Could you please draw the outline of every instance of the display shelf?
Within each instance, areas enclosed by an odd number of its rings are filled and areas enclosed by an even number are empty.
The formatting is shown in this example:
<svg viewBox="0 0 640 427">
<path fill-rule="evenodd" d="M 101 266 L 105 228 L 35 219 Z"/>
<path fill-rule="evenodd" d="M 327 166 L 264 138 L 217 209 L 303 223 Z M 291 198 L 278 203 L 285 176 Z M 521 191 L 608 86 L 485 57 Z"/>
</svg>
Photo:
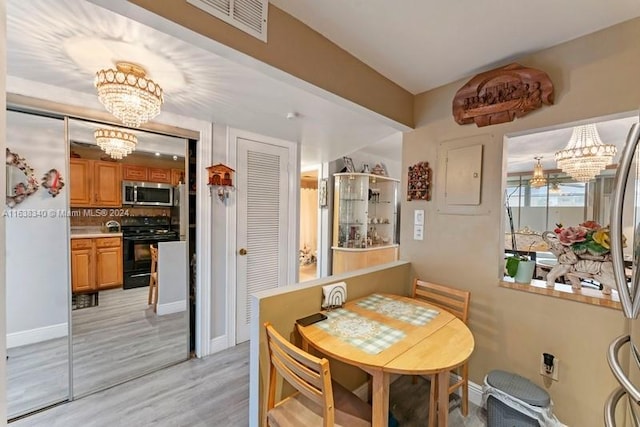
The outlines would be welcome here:
<svg viewBox="0 0 640 427">
<path fill-rule="evenodd" d="M 398 228 L 398 194 L 399 180 L 372 174 L 356 173 L 339 173 L 334 175 L 335 183 L 335 192 L 334 221 L 333 246 L 337 248 L 364 249 L 398 244 L 397 232 Z"/>
</svg>

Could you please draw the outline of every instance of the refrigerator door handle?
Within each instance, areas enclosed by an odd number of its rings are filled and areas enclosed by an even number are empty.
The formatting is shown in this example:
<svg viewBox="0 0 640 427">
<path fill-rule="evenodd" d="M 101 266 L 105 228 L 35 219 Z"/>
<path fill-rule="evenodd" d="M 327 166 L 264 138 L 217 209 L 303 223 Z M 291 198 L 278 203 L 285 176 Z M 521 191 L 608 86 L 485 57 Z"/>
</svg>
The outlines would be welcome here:
<svg viewBox="0 0 640 427">
<path fill-rule="evenodd" d="M 625 317 L 633 319 L 637 318 L 640 311 L 640 268 L 636 268 L 631 287 L 627 285 L 624 263 L 622 229 L 623 201 L 634 153 L 640 137 L 640 128 L 636 122 L 630 129 L 617 171 L 615 181 L 613 199 L 611 209 L 611 248 L 613 272 L 622 307 Z"/>
<path fill-rule="evenodd" d="M 621 347 L 625 344 L 631 341 L 630 335 L 622 335 L 614 340 L 609 347 L 607 357 L 609 365 L 613 374 L 626 393 L 628 394 L 629 398 L 640 404 L 640 391 L 629 379 L 624 372 L 618 359 L 618 354 Z"/>
</svg>

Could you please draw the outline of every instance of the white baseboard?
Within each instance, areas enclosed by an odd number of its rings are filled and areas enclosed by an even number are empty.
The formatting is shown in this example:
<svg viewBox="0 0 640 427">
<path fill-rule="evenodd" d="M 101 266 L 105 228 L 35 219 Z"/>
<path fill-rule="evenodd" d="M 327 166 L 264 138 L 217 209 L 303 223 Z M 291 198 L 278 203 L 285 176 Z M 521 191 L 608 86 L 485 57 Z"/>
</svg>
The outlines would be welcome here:
<svg viewBox="0 0 640 427">
<path fill-rule="evenodd" d="M 468 382 L 469 390 L 469 401 L 477 406 L 481 406 L 482 400 L 482 386 L 479 385 L 471 381 Z M 355 394 L 362 400 L 366 401 L 368 397 L 368 382 L 365 382 L 355 389 L 353 392 Z M 400 375 L 392 375 L 390 379 L 390 383 L 392 383 L 400 377 Z M 452 379 L 456 380 L 458 376 L 454 374 L 451 374 Z M 460 394 L 460 388 L 456 391 Z"/>
<path fill-rule="evenodd" d="M 171 302 L 173 303 L 159 304 L 157 306 L 157 315 L 162 316 L 160 315 L 165 315 L 169 314 L 182 312 L 186 311 L 187 307 L 186 299 L 181 301 Z"/>
<path fill-rule="evenodd" d="M 480 407 L 482 403 L 482 386 L 470 381 L 468 382 L 469 390 L 469 401 L 476 405 Z"/>
<path fill-rule="evenodd" d="M 210 340 L 209 349 L 209 354 L 213 354 L 226 349 L 230 347 L 227 335 L 223 335 L 221 336 L 220 336 Z"/>
<path fill-rule="evenodd" d="M 44 327 L 18 332 L 7 334 L 7 348 L 12 348 L 45 341 L 52 339 L 64 337 L 68 336 L 68 323 L 62 323 L 60 324 L 52 325 Z"/>
</svg>

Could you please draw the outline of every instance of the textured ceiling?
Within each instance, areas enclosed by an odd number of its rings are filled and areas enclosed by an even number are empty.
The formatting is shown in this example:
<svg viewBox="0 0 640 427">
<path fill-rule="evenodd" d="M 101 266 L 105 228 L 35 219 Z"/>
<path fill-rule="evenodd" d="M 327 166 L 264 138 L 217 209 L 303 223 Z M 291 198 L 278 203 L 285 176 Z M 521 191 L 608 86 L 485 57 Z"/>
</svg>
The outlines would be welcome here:
<svg viewBox="0 0 640 427">
<path fill-rule="evenodd" d="M 94 95 L 93 79 L 98 67 L 112 67 L 116 60 L 127 60 L 138 63 L 147 69 L 149 76 L 165 88 L 165 111 L 212 122 L 220 123 L 274 137 L 301 142 L 303 163 L 316 163 L 334 159 L 398 132 L 385 121 L 377 119 L 359 107 L 347 108 L 261 73 L 247 66 L 236 63 L 199 47 L 83 0 L 7 0 L 7 46 L 8 92 L 12 91 L 18 81 L 21 93 L 37 97 L 48 87 L 52 90 L 63 88 L 84 94 Z M 296 119 L 287 121 L 286 114 L 292 111 L 299 113 Z M 73 103 L 73 98 L 59 101 Z"/>
<path fill-rule="evenodd" d="M 552 46 L 607 27 L 640 15 L 640 1 L 636 0 L 508 0 L 459 1 L 427 0 L 269 0 L 275 5 L 296 17 L 390 79 L 413 93 L 419 93 L 506 63 L 511 59 Z"/>
</svg>

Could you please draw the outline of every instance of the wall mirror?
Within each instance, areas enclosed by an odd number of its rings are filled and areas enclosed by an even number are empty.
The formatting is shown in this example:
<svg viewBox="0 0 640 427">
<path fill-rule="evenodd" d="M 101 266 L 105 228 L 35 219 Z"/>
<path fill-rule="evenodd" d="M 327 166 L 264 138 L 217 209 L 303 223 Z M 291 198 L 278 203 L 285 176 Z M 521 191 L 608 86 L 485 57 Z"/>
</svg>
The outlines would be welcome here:
<svg viewBox="0 0 640 427">
<path fill-rule="evenodd" d="M 505 212 L 503 230 L 505 250 L 531 253 L 535 258 L 536 264 L 534 278 L 545 280 L 548 272 L 557 264 L 557 259 L 541 236 L 546 231 L 553 231 L 558 223 L 564 226 L 576 226 L 588 220 L 593 220 L 604 226 L 608 225 L 617 164 L 628 133 L 633 123 L 638 122 L 637 113 L 621 118 L 593 119 L 603 144 L 614 144 L 617 148 L 617 153 L 611 164 L 597 174 L 594 179 L 584 182 L 579 181 L 559 168 L 555 159 L 555 153 L 565 148 L 572 136 L 573 125 L 553 130 L 540 132 L 509 138 L 507 142 L 507 163 L 505 193 L 505 207 L 510 206 L 511 217 Z M 628 251 L 632 249 L 634 207 L 631 203 L 623 218 Z M 541 157 L 543 179 L 533 180 L 537 157 Z"/>
<path fill-rule="evenodd" d="M 7 355 L 6 365 L 7 415 L 11 419 L 68 399 L 70 395 L 69 322 L 69 292 L 67 220 L 62 217 L 35 217 L 5 215 L 6 246 L 6 304 L 5 308 Z M 65 170 L 66 160 L 64 121 L 58 118 L 44 117 L 8 110 L 6 133 L 14 151 L 7 150 L 7 205 L 18 204 L 35 191 L 38 185 L 32 170 L 45 171 L 50 169 Z M 30 197 L 27 204 L 30 212 L 66 211 L 65 196 L 57 197 Z"/>
<path fill-rule="evenodd" d="M 28 165 L 25 159 L 7 148 L 6 153 L 6 203 L 8 207 L 12 208 L 23 201 L 29 196 L 37 191 L 38 187 L 38 183 L 32 167 Z"/>
<path fill-rule="evenodd" d="M 116 209 L 108 209 L 121 215 L 107 217 L 73 216 L 69 219 L 71 246 L 71 325 L 73 372 L 73 397 L 77 398 L 185 360 L 189 357 L 189 330 L 187 234 L 190 230 L 187 220 L 189 205 L 183 183 L 174 187 L 174 197 L 180 201 L 179 206 L 153 206 L 124 203 Z M 98 166 L 104 169 L 119 168 L 126 181 L 152 181 L 150 170 L 173 171 L 185 177 L 186 139 L 123 128 L 137 136 L 136 149 L 122 160 L 114 161 L 96 144 L 94 132 L 104 124 L 69 118 L 68 125 L 70 164 L 68 179 L 69 208 L 81 212 L 87 209 L 75 204 L 73 196 L 87 178 L 84 165 L 93 165 L 94 175 Z M 101 226 L 108 219 L 121 225 L 115 246 L 100 249 L 101 239 L 83 239 L 83 229 Z M 156 286 L 153 299 L 149 289 L 153 267 Z M 95 273 L 87 280 L 82 280 L 82 272 L 92 268 Z M 150 246 L 158 247 L 158 259 L 153 262 Z M 87 261 L 85 244 L 89 246 L 95 261 Z M 122 181 L 118 179 L 113 191 L 123 192 Z M 129 174 L 141 172 L 142 178 L 130 178 Z"/>
</svg>

